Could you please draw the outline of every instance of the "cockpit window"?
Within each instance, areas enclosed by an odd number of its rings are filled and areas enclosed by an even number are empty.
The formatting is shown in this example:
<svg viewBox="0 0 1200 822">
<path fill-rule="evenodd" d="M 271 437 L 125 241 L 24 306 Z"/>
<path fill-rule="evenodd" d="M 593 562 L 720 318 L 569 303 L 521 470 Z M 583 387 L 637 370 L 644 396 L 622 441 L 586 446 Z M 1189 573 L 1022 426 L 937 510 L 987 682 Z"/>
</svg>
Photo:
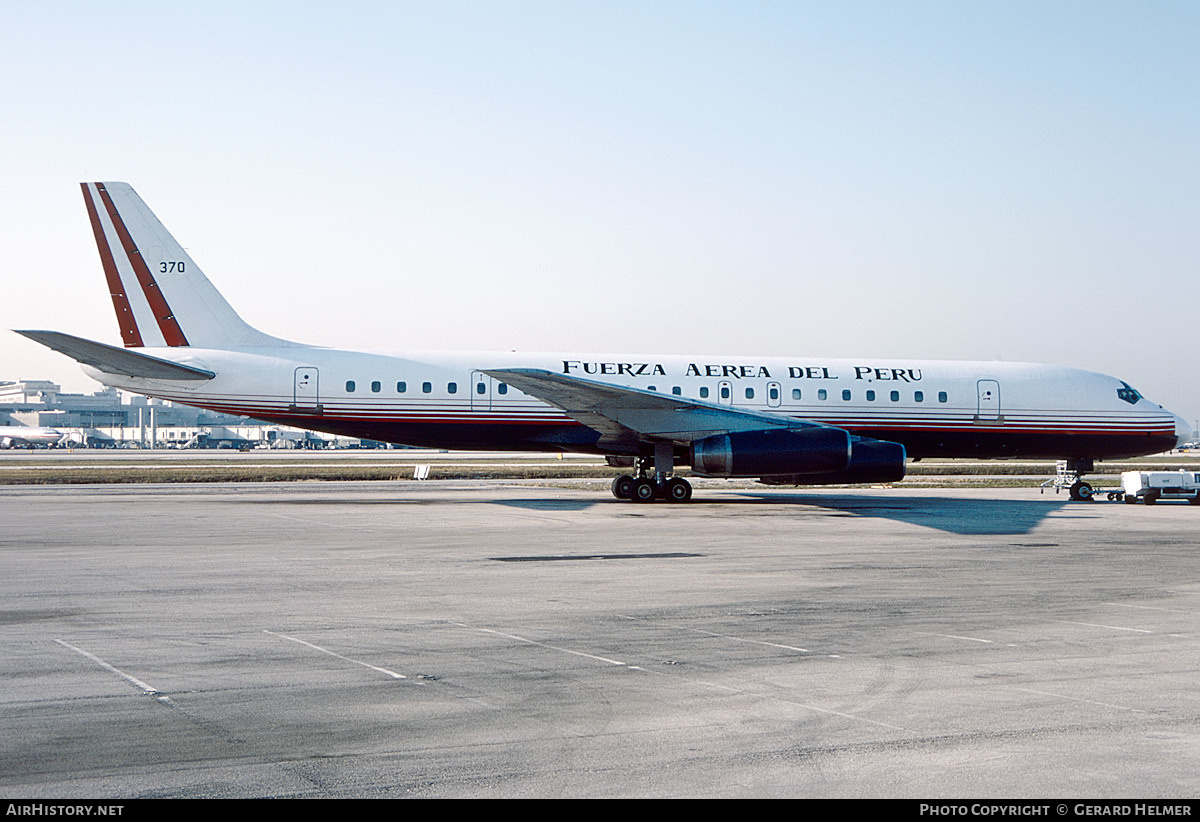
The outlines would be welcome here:
<svg viewBox="0 0 1200 822">
<path fill-rule="evenodd" d="M 1136 404 L 1143 396 L 1128 384 L 1122 381 L 1121 388 L 1117 390 L 1117 396 L 1122 400 L 1131 404 Z"/>
</svg>

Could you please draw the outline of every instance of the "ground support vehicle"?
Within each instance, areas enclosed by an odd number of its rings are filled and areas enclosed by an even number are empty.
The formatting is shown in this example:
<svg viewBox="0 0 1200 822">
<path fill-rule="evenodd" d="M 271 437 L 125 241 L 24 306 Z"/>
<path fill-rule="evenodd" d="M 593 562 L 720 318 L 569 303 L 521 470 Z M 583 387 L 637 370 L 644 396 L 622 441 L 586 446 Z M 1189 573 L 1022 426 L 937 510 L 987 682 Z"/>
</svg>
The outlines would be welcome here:
<svg viewBox="0 0 1200 822">
<path fill-rule="evenodd" d="M 1200 504 L 1200 472 L 1180 470 L 1178 471 L 1146 472 L 1123 472 L 1121 476 L 1124 501 L 1129 504 L 1135 504 L 1140 499 L 1145 505 L 1153 505 L 1161 499 L 1186 499 L 1193 504 Z"/>
</svg>

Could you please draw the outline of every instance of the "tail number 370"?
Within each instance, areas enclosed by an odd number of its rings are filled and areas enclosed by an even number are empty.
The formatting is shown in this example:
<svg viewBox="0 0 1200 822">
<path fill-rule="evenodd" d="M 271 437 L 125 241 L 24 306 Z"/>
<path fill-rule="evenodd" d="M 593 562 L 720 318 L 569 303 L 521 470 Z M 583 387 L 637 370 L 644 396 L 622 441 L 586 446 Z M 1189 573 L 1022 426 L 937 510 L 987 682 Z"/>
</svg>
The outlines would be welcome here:
<svg viewBox="0 0 1200 822">
<path fill-rule="evenodd" d="M 159 264 L 161 273 L 183 273 L 185 270 L 185 262 L 181 261 L 163 261 Z"/>
</svg>

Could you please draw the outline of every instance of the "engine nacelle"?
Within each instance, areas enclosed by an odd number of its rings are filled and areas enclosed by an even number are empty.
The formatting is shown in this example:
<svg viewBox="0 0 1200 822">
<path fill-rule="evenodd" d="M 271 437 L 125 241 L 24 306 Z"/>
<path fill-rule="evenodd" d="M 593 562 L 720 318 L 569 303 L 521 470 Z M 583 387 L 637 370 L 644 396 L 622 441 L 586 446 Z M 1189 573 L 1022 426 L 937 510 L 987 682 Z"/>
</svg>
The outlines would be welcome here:
<svg viewBox="0 0 1200 822">
<path fill-rule="evenodd" d="M 758 477 L 780 475 L 833 473 L 846 471 L 851 465 L 851 437 L 844 429 L 815 427 L 786 428 L 741 432 L 712 436 L 693 443 L 691 465 L 696 474 L 713 477 Z"/>
<path fill-rule="evenodd" d="M 843 470 L 830 473 L 815 474 L 807 472 L 786 476 L 778 475 L 761 477 L 761 483 L 773 485 L 812 485 L 895 482 L 904 478 L 906 469 L 906 452 L 903 445 L 893 442 L 853 437 L 851 445 L 851 458 L 848 466 Z"/>
</svg>

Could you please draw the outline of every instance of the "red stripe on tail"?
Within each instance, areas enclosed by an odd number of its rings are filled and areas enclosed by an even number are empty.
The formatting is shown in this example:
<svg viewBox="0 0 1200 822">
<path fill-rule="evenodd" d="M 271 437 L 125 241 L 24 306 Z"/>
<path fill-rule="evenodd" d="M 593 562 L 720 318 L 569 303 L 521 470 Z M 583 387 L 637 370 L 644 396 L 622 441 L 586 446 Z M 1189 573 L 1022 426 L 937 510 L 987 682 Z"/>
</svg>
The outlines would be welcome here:
<svg viewBox="0 0 1200 822">
<path fill-rule="evenodd" d="M 168 346 L 174 347 L 187 346 L 187 341 L 167 302 L 122 220 L 103 184 L 96 183 L 97 189 L 116 230 L 124 251 L 132 266 L 165 341 Z"/>
<path fill-rule="evenodd" d="M 86 183 L 82 183 L 81 187 L 83 191 L 85 202 L 118 321 L 124 347 L 143 347 L 143 342 L 137 326 L 136 320 L 125 292 L 95 204 Z"/>
</svg>

